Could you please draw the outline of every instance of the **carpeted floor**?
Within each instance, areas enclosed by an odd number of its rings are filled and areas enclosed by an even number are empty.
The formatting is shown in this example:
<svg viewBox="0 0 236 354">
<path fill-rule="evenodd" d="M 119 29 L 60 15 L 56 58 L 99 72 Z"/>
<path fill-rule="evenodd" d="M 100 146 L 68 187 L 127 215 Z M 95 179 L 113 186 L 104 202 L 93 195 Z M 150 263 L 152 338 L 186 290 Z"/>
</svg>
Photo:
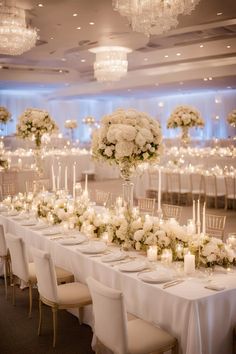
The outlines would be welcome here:
<svg viewBox="0 0 236 354">
<path fill-rule="evenodd" d="M 28 289 L 22 290 L 16 288 L 16 304 L 14 307 L 11 302 L 11 289 L 9 288 L 8 300 L 5 299 L 4 284 L 3 279 L 0 277 L 0 353 L 3 354 L 64 354 L 90 354 L 94 353 L 91 348 L 92 332 L 89 326 L 85 325 L 79 325 L 77 318 L 68 312 L 63 310 L 58 311 L 58 334 L 56 348 L 52 348 L 52 320 L 51 311 L 47 306 L 43 306 L 43 319 L 42 336 L 37 336 L 38 319 L 38 292 L 34 288 L 33 295 L 34 302 L 33 305 L 32 319 L 28 319 Z"/>
</svg>

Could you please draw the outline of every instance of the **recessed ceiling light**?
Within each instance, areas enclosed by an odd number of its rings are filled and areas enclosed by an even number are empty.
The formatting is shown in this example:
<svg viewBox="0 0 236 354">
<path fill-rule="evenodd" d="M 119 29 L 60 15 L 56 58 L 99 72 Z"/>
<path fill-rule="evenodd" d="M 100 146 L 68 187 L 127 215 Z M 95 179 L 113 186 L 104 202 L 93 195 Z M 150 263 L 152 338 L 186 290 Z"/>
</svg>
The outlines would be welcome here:
<svg viewBox="0 0 236 354">
<path fill-rule="evenodd" d="M 211 81 L 212 79 L 212 77 L 207 78 Z"/>
<path fill-rule="evenodd" d="M 89 22 L 90 25 L 94 25 L 96 23 L 92 22 Z"/>
<path fill-rule="evenodd" d="M 78 14 L 76 13 L 74 13 L 73 16 L 74 17 L 78 16 Z"/>
<path fill-rule="evenodd" d="M 230 48 L 232 47 L 229 45 L 227 45 L 228 50 Z"/>
<path fill-rule="evenodd" d="M 64 71 L 60 69 L 59 72 L 60 73 L 62 73 Z"/>
<path fill-rule="evenodd" d="M 164 103 L 163 102 L 159 102 L 158 105 L 159 107 L 163 107 L 164 105 Z"/>
<path fill-rule="evenodd" d="M 180 56 L 181 56 L 181 53 L 178 53 L 175 55 Z"/>
<path fill-rule="evenodd" d="M 82 28 L 80 26 L 75 29 L 81 30 L 80 29 Z"/>
<path fill-rule="evenodd" d="M 217 15 L 218 16 L 220 16 L 224 14 L 222 12 L 218 12 Z"/>
<path fill-rule="evenodd" d="M 220 118 L 219 115 L 216 115 L 215 118 L 217 120 L 221 119 Z"/>
<path fill-rule="evenodd" d="M 66 58 L 61 58 L 61 61 L 66 61 Z"/>
<path fill-rule="evenodd" d="M 50 37 L 51 40 L 55 39 L 53 38 L 55 37 Z"/>
<path fill-rule="evenodd" d="M 168 55 L 163 56 L 166 58 L 168 58 Z"/>
<path fill-rule="evenodd" d="M 182 80 L 181 82 L 179 82 L 180 85 L 184 85 L 183 84 Z"/>
<path fill-rule="evenodd" d="M 205 46 L 202 44 L 201 43 L 200 48 L 203 48 Z"/>
<path fill-rule="evenodd" d="M 45 6 L 41 3 L 40 3 L 36 6 L 41 7 Z"/>
<path fill-rule="evenodd" d="M 81 62 L 85 62 L 86 60 L 85 59 L 81 59 Z"/>
<path fill-rule="evenodd" d="M 208 81 L 208 78 L 205 78 L 202 80 L 207 81 Z"/>
</svg>

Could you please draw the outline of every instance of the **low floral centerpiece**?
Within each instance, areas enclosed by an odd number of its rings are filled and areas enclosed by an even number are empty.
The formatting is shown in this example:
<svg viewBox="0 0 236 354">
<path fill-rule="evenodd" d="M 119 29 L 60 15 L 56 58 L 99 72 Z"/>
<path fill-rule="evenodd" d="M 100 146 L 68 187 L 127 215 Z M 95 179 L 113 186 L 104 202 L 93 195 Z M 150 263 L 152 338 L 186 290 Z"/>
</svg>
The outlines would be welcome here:
<svg viewBox="0 0 236 354">
<path fill-rule="evenodd" d="M 55 122 L 51 117 L 47 111 L 34 108 L 27 108 L 19 118 L 19 121 L 17 125 L 17 134 L 20 138 L 25 139 L 35 139 L 35 143 L 37 147 L 41 147 L 42 135 L 46 134 L 50 135 L 56 131 L 57 131 L 57 126 Z"/>
<path fill-rule="evenodd" d="M 102 118 L 100 128 L 94 132 L 92 142 L 92 154 L 95 159 L 113 164 L 119 165 L 121 176 L 125 181 L 130 181 L 131 175 L 135 168 L 140 164 L 146 162 L 157 162 L 161 153 L 161 147 L 162 137 L 161 128 L 159 122 L 150 117 L 148 114 L 131 109 L 119 109 L 111 114 L 107 115 Z M 127 190 L 127 194 L 123 196 L 129 205 L 128 194 L 133 194 L 128 187 Z"/>
<path fill-rule="evenodd" d="M 9 120 L 10 120 L 11 116 L 10 112 L 4 107 L 2 106 L 0 106 L 0 123 L 6 124 Z"/>
<path fill-rule="evenodd" d="M 181 106 L 179 106 L 175 108 L 168 119 L 167 124 L 167 128 L 181 128 L 182 130 L 182 135 L 181 139 L 183 143 L 183 144 L 187 144 L 189 142 L 188 129 L 194 127 L 204 127 L 204 121 L 200 114 L 195 108 L 185 105 Z"/>
<path fill-rule="evenodd" d="M 236 109 L 235 109 L 229 113 L 227 119 L 228 122 L 231 126 L 236 127 Z"/>
</svg>

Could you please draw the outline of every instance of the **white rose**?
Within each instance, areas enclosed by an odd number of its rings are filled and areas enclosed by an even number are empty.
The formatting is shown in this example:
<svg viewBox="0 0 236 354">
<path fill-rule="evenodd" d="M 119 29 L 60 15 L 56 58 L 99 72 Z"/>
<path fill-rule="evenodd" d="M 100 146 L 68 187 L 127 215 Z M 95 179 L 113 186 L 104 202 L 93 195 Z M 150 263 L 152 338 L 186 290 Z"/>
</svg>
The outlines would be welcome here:
<svg viewBox="0 0 236 354">
<path fill-rule="evenodd" d="M 133 152 L 134 146 L 135 145 L 131 142 L 125 141 L 121 141 L 116 144 L 115 150 L 115 154 L 117 159 L 128 156 L 131 156 Z"/>
</svg>

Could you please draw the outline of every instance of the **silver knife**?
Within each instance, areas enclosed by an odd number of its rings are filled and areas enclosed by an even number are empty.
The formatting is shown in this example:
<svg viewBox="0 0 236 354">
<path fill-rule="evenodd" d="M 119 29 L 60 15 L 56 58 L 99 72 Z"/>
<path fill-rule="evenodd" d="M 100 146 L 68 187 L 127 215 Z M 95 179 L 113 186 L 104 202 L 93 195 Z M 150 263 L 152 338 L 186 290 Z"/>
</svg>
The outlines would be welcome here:
<svg viewBox="0 0 236 354">
<path fill-rule="evenodd" d="M 165 289 L 169 287 L 174 286 L 183 282 L 185 281 L 183 280 L 174 280 L 176 281 L 169 282 L 163 285 L 163 289 Z"/>
</svg>

